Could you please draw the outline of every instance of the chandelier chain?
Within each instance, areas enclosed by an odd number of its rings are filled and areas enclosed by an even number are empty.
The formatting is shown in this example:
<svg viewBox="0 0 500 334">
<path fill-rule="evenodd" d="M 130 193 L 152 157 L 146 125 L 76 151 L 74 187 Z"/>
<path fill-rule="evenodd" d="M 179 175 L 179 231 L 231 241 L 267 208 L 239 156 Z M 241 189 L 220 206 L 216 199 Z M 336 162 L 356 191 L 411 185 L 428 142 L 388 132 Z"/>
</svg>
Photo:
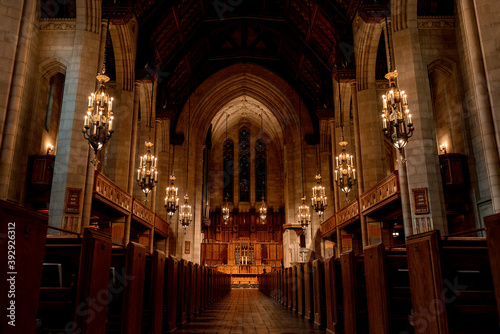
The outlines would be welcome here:
<svg viewBox="0 0 500 334">
<path fill-rule="evenodd" d="M 389 72 L 392 72 L 393 70 L 392 57 L 392 53 L 390 44 L 389 27 L 389 22 L 387 17 L 386 19 L 386 25 L 385 31 L 386 29 L 386 40 L 388 48 L 389 64 Z"/>
<path fill-rule="evenodd" d="M 154 76 L 152 80 L 151 93 L 151 101 L 149 118 L 147 127 L 149 128 L 148 131 L 148 136 L 149 140 L 147 141 L 151 142 L 151 131 L 153 127 L 152 120 L 153 112 L 154 94 L 154 85 L 155 79 Z"/>
<path fill-rule="evenodd" d="M 303 156 L 303 152 L 302 133 L 302 121 L 301 108 L 301 104 L 300 91 L 299 94 L 299 130 L 300 138 L 301 158 L 301 169 L 302 189 L 302 197 L 305 197 L 304 182 L 304 173 Z"/>
<path fill-rule="evenodd" d="M 175 145 L 173 145 L 172 154 L 171 170 L 171 174 L 173 177 L 174 173 L 174 168 L 175 152 Z"/>
<path fill-rule="evenodd" d="M 106 70 L 106 60 L 108 51 L 107 48 L 107 43 L 109 36 L 110 32 L 109 31 L 110 22 L 110 18 L 108 17 L 106 29 L 106 35 L 104 45 L 103 65 L 102 68 L 102 74 L 105 74 Z"/>
<path fill-rule="evenodd" d="M 339 79 L 338 85 L 339 101 L 339 114 L 340 118 L 341 136 L 341 141 L 344 141 L 344 129 L 343 118 L 342 101 L 341 94 L 341 90 L 340 77 Z"/>
<path fill-rule="evenodd" d="M 191 110 L 190 97 L 189 95 L 188 110 L 188 126 L 187 135 L 188 133 L 187 140 L 187 150 L 186 169 L 186 197 L 188 194 L 188 186 L 189 158 L 189 154 L 190 138 L 190 134 L 191 114 Z"/>
</svg>

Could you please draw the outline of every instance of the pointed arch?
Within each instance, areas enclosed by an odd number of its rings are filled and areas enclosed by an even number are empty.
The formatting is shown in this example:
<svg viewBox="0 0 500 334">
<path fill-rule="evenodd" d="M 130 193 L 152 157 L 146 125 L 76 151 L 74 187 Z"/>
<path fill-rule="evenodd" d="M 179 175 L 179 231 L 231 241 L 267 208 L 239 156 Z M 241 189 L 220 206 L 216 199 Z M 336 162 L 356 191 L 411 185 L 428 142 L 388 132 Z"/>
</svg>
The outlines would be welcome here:
<svg viewBox="0 0 500 334">
<path fill-rule="evenodd" d="M 234 176 L 234 144 L 232 140 L 228 139 L 223 142 L 223 185 L 224 197 L 227 197 L 228 202 L 233 202 Z"/>
</svg>

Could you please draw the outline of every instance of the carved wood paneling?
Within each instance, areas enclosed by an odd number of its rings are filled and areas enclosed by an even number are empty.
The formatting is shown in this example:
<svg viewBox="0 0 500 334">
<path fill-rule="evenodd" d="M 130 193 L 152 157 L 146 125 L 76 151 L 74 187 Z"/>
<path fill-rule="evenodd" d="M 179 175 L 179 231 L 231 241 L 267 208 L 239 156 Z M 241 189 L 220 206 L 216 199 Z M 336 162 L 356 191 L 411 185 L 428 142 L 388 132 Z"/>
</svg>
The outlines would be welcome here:
<svg viewBox="0 0 500 334">
<path fill-rule="evenodd" d="M 130 212 L 131 202 L 131 196 L 112 182 L 111 180 L 101 173 L 100 174 L 97 170 L 95 174 L 94 185 L 94 197 L 126 214 Z"/>
<path fill-rule="evenodd" d="M 336 226 L 336 217 L 337 216 L 333 215 L 321 224 L 320 228 L 321 236 L 324 238 L 329 236 L 335 232 Z"/>
<path fill-rule="evenodd" d="M 133 201 L 133 208 L 132 213 L 134 217 L 135 218 L 144 225 L 149 228 L 153 227 L 155 223 L 155 213 L 150 210 L 135 199 Z"/>
<path fill-rule="evenodd" d="M 346 225 L 351 222 L 359 218 L 359 202 L 357 198 L 356 200 L 341 210 L 336 214 L 337 220 L 337 224 L 340 228 L 342 225 Z"/>
<path fill-rule="evenodd" d="M 362 213 L 367 214 L 382 207 L 387 204 L 391 202 L 400 198 L 400 191 L 398 174 L 397 170 L 387 177 L 381 182 L 361 196 L 360 201 L 360 208 Z"/>
<path fill-rule="evenodd" d="M 169 233 L 169 223 L 156 214 L 154 224 L 155 228 L 155 232 L 157 232 L 165 237 L 168 237 Z"/>
</svg>

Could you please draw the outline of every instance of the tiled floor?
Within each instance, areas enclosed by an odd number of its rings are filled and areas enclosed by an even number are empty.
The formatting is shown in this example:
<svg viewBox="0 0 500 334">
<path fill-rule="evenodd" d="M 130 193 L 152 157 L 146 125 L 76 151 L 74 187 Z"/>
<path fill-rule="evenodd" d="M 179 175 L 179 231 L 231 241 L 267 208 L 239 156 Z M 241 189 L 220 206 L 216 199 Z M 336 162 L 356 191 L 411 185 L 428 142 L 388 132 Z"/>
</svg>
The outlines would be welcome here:
<svg viewBox="0 0 500 334">
<path fill-rule="evenodd" d="M 180 329 L 178 333 L 279 333 L 287 334 L 300 333 L 324 333 L 324 331 L 314 329 L 313 325 L 306 320 L 288 310 L 280 304 L 260 292 L 256 289 L 233 289 L 230 293 L 223 297 L 208 309 L 204 311 L 183 329 Z"/>
</svg>

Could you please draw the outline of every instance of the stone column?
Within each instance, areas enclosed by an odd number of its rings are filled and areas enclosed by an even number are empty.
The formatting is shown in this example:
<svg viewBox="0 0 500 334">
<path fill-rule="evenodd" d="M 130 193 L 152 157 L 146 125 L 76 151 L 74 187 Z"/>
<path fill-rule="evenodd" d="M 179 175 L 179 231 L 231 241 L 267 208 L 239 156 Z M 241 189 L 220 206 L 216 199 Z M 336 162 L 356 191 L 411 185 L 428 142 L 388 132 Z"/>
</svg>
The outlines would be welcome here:
<svg viewBox="0 0 500 334">
<path fill-rule="evenodd" d="M 0 66 L 0 148 L 3 144 L 3 139 L 7 110 L 12 87 L 12 81 L 14 77 L 14 67 L 17 51 L 20 46 L 20 32 L 21 22 L 26 1 L 12 1 L 0 3 L 0 12 L 3 13 L 0 28 L 0 34 L 4 37 L 0 42 L 0 46 L 2 50 L 0 57 L 0 62 L 3 66 Z M 30 1 L 31 5 L 37 1 Z"/>
<path fill-rule="evenodd" d="M 496 20 L 494 13 L 494 8 L 498 8 L 498 3 L 489 1 L 480 5 L 472 0 L 458 0 L 457 5 L 464 33 L 463 40 L 468 45 L 465 55 L 466 61 L 471 68 L 470 75 L 472 83 L 472 96 L 469 103 L 466 107 L 470 109 L 476 107 L 478 112 L 480 136 L 484 153 L 488 185 L 491 195 L 492 209 L 493 213 L 500 213 L 500 165 L 498 140 L 500 124 L 500 117 L 496 117 L 490 98 L 496 101 L 498 97 L 492 93 L 498 90 L 495 80 L 498 75 L 494 69 L 500 66 L 497 57 L 496 47 L 488 47 L 496 42 L 496 39 L 488 36 L 488 26 L 488 22 Z M 485 14 L 486 22 L 476 20 L 479 14 Z M 488 61 L 489 68 L 485 68 L 485 61 L 482 50 Z M 495 132 L 495 117 L 497 125 Z M 492 81 L 487 80 L 488 76 Z M 487 43 L 482 46 L 482 42 Z"/>
<path fill-rule="evenodd" d="M 5 46 L 2 50 L 2 55 L 5 55 L 8 66 L 5 66 L 12 72 L 6 73 L 5 78 L 11 78 L 11 85 L 0 88 L 0 94 L 8 94 L 8 100 L 6 106 L 6 114 L 0 105 L 0 116 L 6 121 L 1 123 L 3 127 L 1 143 L 0 186 L 0 198 L 17 201 L 16 196 L 17 189 L 18 184 L 15 179 L 16 168 L 14 162 L 14 157 L 16 153 L 16 141 L 19 135 L 22 131 L 20 121 L 21 119 L 23 98 L 27 90 L 28 76 L 28 66 L 30 51 L 34 43 L 33 39 L 36 37 L 34 24 L 37 12 L 37 1 L 33 0 L 26 0 L 23 7 L 23 0 L 19 5 L 6 8 L 6 12 L 12 15 L 5 15 L 6 21 L 1 26 L 8 22 L 14 24 L 10 29 L 18 27 L 20 22 L 19 34 L 19 38 L 17 38 L 18 31 L 11 31 L 6 32 L 6 36 L 11 38 L 13 42 L 17 41 L 17 44 Z M 14 50 L 15 58 L 15 64 L 10 60 L 12 56 L 8 50 Z M 22 21 L 19 20 L 19 14 L 18 10 L 22 12 Z M 2 61 L 2 72 L 4 67 Z M 0 7 L 8 7 L 4 5 Z M 7 29 L 0 29 L 4 31 Z"/>
<path fill-rule="evenodd" d="M 96 83 L 95 76 L 98 68 L 100 32 L 94 32 L 86 30 L 86 22 L 77 21 L 73 50 L 73 55 L 67 72 L 59 130 L 57 146 L 58 150 L 55 161 L 49 212 L 49 225 L 57 227 L 69 228 L 81 225 L 82 214 L 69 215 L 64 212 L 65 198 L 67 188 L 78 188 L 83 190 L 86 186 L 86 181 L 88 158 L 88 142 L 84 139 L 82 134 L 83 118 L 88 101 L 89 94 L 95 91 Z M 83 225 L 89 223 L 84 221 Z"/>
<path fill-rule="evenodd" d="M 429 214 L 416 216 L 412 211 L 412 218 L 418 219 L 423 218 L 433 218 L 434 229 L 439 229 L 442 234 L 446 234 L 448 230 L 444 199 L 435 132 L 435 126 L 431 103 L 429 96 L 431 96 L 427 68 L 423 62 L 416 16 L 416 12 L 408 12 L 407 25 L 392 25 L 393 29 L 400 29 L 393 31 L 394 57 L 397 70 L 399 74 L 398 81 L 400 89 L 407 92 L 409 108 L 413 117 L 415 130 L 405 149 L 407 178 L 409 191 L 416 188 L 428 188 Z M 392 23 L 399 19 L 392 17 Z M 398 4 L 392 3 L 393 9 Z"/>
<path fill-rule="evenodd" d="M 359 116 L 357 98 L 357 90 L 356 81 L 350 82 L 352 99 L 352 105 L 354 132 L 354 137 L 356 150 L 355 155 L 356 160 L 355 167 L 357 170 L 357 180 L 358 200 L 362 196 L 364 192 L 363 175 L 363 164 L 361 158 L 360 137 L 359 120 Z M 360 219 L 362 238 L 362 244 L 363 248 L 368 246 L 367 224 L 365 216 L 360 212 Z"/>
</svg>

